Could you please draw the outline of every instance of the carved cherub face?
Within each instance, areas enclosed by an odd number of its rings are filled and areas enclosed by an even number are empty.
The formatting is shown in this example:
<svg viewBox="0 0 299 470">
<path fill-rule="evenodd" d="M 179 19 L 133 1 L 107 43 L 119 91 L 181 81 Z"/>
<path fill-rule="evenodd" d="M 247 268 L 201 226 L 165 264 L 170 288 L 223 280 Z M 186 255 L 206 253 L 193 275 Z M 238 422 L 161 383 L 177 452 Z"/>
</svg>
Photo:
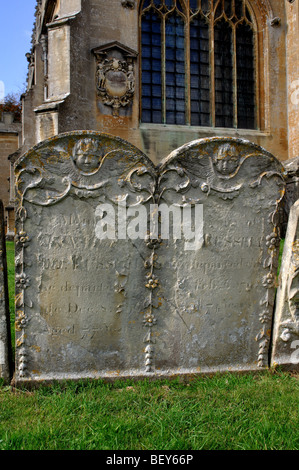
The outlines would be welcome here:
<svg viewBox="0 0 299 470">
<path fill-rule="evenodd" d="M 213 156 L 213 161 L 214 165 L 218 172 L 224 175 L 229 175 L 235 172 L 238 167 L 239 163 L 239 158 L 237 150 L 235 146 L 230 144 L 223 144 L 219 149 L 217 154 Z"/>
<path fill-rule="evenodd" d="M 88 174 L 92 173 L 99 167 L 101 159 L 101 155 L 99 151 L 97 142 L 89 138 L 81 139 L 74 147 L 73 152 L 73 160 L 77 168 L 81 171 Z"/>
</svg>

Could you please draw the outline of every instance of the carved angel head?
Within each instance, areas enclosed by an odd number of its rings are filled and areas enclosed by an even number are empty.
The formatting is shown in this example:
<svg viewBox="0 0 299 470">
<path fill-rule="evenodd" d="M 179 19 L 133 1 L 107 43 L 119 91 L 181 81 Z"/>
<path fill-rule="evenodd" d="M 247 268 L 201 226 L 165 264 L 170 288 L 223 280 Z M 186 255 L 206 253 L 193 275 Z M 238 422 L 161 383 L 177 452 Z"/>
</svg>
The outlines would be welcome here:
<svg viewBox="0 0 299 470">
<path fill-rule="evenodd" d="M 72 158 L 76 167 L 85 174 L 90 174 L 94 172 L 99 168 L 101 161 L 102 157 L 102 153 L 98 147 L 98 143 L 95 139 L 87 138 L 83 138 L 76 143 L 73 149 Z"/>
<path fill-rule="evenodd" d="M 237 149 L 233 144 L 225 143 L 219 147 L 218 151 L 213 157 L 213 162 L 214 166 L 218 172 L 224 175 L 230 175 L 234 173 L 237 169 L 239 165 L 239 158 Z"/>
</svg>

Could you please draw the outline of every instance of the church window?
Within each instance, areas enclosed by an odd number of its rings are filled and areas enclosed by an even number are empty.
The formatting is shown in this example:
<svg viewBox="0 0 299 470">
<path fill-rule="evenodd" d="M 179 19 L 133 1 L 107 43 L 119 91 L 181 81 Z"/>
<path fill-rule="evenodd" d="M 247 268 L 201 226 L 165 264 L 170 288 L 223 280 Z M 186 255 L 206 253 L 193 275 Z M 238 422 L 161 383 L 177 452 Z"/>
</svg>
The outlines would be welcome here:
<svg viewBox="0 0 299 470">
<path fill-rule="evenodd" d="M 141 122 L 154 123 L 252 129 L 256 128 L 256 34 L 248 0 L 142 0 L 140 9 L 141 59 Z"/>
</svg>

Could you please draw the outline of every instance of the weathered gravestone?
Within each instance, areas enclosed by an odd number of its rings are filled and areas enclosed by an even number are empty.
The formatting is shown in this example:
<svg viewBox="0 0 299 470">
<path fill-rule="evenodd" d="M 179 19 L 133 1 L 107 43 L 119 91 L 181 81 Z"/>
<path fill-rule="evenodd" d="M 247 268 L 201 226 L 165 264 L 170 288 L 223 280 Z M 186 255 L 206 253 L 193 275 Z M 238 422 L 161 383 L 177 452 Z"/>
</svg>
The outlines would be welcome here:
<svg viewBox="0 0 299 470">
<path fill-rule="evenodd" d="M 289 214 L 292 205 L 296 202 L 299 197 L 299 156 L 284 162 L 285 176 L 286 186 L 285 195 L 283 201 L 282 213 L 283 219 L 283 230 L 282 234 L 283 238 L 285 237 Z"/>
<path fill-rule="evenodd" d="M 6 381 L 10 379 L 12 370 L 11 345 L 10 325 L 8 292 L 7 275 L 6 249 L 5 242 L 4 213 L 3 204 L 0 200 L 0 377 Z"/>
<path fill-rule="evenodd" d="M 252 370 L 267 367 L 275 288 L 279 232 L 277 213 L 279 203 L 285 191 L 281 164 L 271 155 L 259 147 L 246 141 L 214 138 L 195 141 L 175 151 L 157 168 L 137 149 L 116 137 L 85 131 L 62 135 L 41 143 L 26 154 L 16 165 L 17 223 L 16 290 L 17 327 L 16 382 L 58 379 L 134 377 L 203 373 L 225 370 Z M 144 210 L 148 225 L 144 226 Z"/>
<path fill-rule="evenodd" d="M 299 199 L 291 208 L 289 218 L 282 259 L 277 292 L 275 315 L 273 334 L 273 344 L 271 361 L 273 366 L 278 365 L 283 368 L 295 370 L 299 368 Z"/>
</svg>

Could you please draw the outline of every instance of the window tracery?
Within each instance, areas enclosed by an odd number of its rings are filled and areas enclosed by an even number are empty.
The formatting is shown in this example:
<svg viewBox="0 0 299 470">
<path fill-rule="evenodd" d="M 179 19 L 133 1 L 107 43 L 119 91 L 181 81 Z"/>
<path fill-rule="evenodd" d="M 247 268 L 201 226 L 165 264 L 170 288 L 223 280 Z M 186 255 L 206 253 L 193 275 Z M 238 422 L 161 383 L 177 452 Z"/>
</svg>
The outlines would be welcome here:
<svg viewBox="0 0 299 470">
<path fill-rule="evenodd" d="M 251 11 L 247 0 L 142 0 L 140 8 L 141 52 L 141 122 L 236 128 L 256 128 L 256 46 L 255 29 Z"/>
</svg>

